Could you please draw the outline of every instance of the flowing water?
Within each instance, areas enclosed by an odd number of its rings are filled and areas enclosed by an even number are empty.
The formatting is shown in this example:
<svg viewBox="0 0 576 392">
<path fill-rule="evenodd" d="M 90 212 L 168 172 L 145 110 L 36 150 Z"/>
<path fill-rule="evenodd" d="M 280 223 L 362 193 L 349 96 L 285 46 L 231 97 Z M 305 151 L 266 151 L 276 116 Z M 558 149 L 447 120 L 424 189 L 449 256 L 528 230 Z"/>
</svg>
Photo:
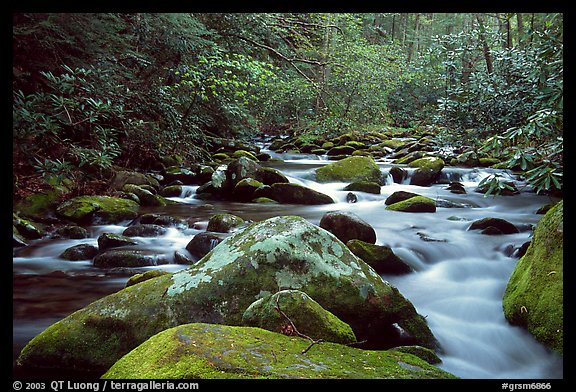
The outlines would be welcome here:
<svg viewBox="0 0 576 392">
<path fill-rule="evenodd" d="M 171 228 L 162 237 L 138 238 L 139 246 L 173 260 L 174 251 L 183 250 L 192 237 L 206 229 L 208 219 L 215 213 L 227 212 L 255 221 L 281 215 L 300 215 L 316 225 L 327 211 L 351 211 L 373 226 L 377 234 L 377 244 L 387 245 L 415 270 L 404 276 L 381 276 L 400 290 L 425 318 L 442 347 L 440 367 L 462 378 L 563 378 L 563 359 L 537 342 L 523 329 L 509 325 L 503 316 L 502 295 L 516 263 L 515 250 L 530 239 L 533 227 L 543 215 L 534 214 L 537 209 L 553 200 L 527 191 L 515 196 L 487 197 L 473 190 L 493 169 L 467 169 L 446 167 L 443 171 L 444 181 L 458 180 L 464 184 L 467 193 L 462 195 L 453 194 L 442 184 L 425 187 L 409 185 L 409 178 L 402 184 L 395 184 L 388 178 L 379 195 L 356 192 L 357 203 L 347 203 L 343 183 L 320 184 L 314 181 L 314 169 L 330 162 L 312 155 L 296 154 L 277 154 L 265 151 L 286 161 L 262 163 L 282 171 L 290 180 L 330 195 L 337 204 L 315 206 L 238 203 L 223 201 L 202 201 L 194 198 L 196 186 L 184 186 L 181 197 L 170 198 L 179 203 L 161 208 L 147 208 L 141 212 L 154 212 L 186 219 L 190 225 L 185 228 Z M 83 240 L 42 239 L 33 241 L 31 246 L 17 250 L 13 259 L 13 359 L 30 339 L 50 325 L 98 298 L 121 289 L 131 275 L 144 269 L 157 268 L 173 272 L 186 267 L 178 264 L 168 264 L 155 267 L 105 270 L 93 267 L 90 261 L 67 261 L 57 257 L 65 248 L 81 243 L 96 244 L 97 237 L 104 232 L 121 233 L 129 222 L 123 224 L 90 227 L 91 237 Z M 385 198 L 399 189 L 434 198 L 440 206 L 435 213 L 405 213 L 385 210 Z M 485 217 L 496 217 L 508 220 L 520 229 L 520 233 L 507 235 L 483 235 L 476 231 L 468 231 L 471 221 Z M 392 164 L 380 162 L 381 171 L 386 175 Z"/>
</svg>

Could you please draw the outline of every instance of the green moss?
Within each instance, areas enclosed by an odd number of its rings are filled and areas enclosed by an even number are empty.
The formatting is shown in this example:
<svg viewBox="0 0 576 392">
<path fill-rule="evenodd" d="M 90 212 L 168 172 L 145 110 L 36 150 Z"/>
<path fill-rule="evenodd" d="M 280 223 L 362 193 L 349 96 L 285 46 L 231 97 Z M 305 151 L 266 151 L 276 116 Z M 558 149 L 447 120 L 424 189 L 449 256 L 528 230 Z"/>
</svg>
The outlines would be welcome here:
<svg viewBox="0 0 576 392">
<path fill-rule="evenodd" d="M 563 353 L 563 201 L 559 201 L 538 223 L 531 244 L 526 253 L 518 262 L 509 280 L 503 299 L 504 315 L 510 323 L 525 327 L 541 342 L 560 353 Z"/>
<path fill-rule="evenodd" d="M 297 337 L 291 337 L 254 327 L 236 327 L 196 323 L 171 328 L 156 335 L 126 355 L 107 371 L 103 378 L 175 379 L 238 378 L 332 378 L 336 379 L 349 378 L 375 379 L 380 378 L 394 379 L 439 378 L 455 378 L 454 376 L 429 364 L 416 356 L 398 351 L 376 351 L 364 350 L 329 342 L 324 342 L 313 346 L 306 353 L 302 353 L 310 344 L 309 340 Z"/>
<path fill-rule="evenodd" d="M 407 165 L 411 167 L 424 169 L 433 171 L 438 172 L 443 169 L 444 165 L 444 161 L 440 158 L 434 157 L 425 157 L 414 160 Z"/>
<path fill-rule="evenodd" d="M 356 338 L 350 326 L 339 319 L 320 305 L 305 293 L 297 290 L 284 290 L 263 298 L 258 299 L 247 308 L 242 317 L 244 325 L 258 327 L 277 332 L 290 331 L 294 333 L 290 324 L 291 320 L 298 332 L 314 338 L 344 344 L 356 342 Z M 289 322 L 279 311 L 280 310 L 290 319 Z"/>
<path fill-rule="evenodd" d="M 319 168 L 316 171 L 316 178 L 318 182 L 334 182 L 338 181 L 343 182 L 370 181 L 375 182 L 379 184 L 383 184 L 382 174 L 378 166 L 371 157 L 353 156 L 327 165 Z"/>
<path fill-rule="evenodd" d="M 105 223 L 117 223 L 122 221 L 136 218 L 138 213 L 139 206 L 135 201 L 120 198 L 105 196 L 81 196 L 68 200 L 58 206 L 56 212 L 63 218 L 71 220 L 78 223 L 87 223 L 97 219 Z"/>
<path fill-rule="evenodd" d="M 208 222 L 207 231 L 216 232 L 220 232 L 224 233 L 229 232 L 233 229 L 245 223 L 245 221 L 241 218 L 235 215 L 223 213 L 221 214 L 217 214 L 212 216 Z"/>
<path fill-rule="evenodd" d="M 387 210 L 407 212 L 436 212 L 436 205 L 433 199 L 423 196 L 414 196 L 402 201 L 391 204 L 386 207 Z"/>
<path fill-rule="evenodd" d="M 379 183 L 368 181 L 357 181 L 359 182 L 354 182 L 348 185 L 343 189 L 346 191 L 357 191 L 375 194 L 381 194 L 381 187 Z"/>
<path fill-rule="evenodd" d="M 244 157 L 254 160 L 254 161 L 258 161 L 257 157 L 252 153 L 244 150 L 238 150 L 233 153 L 233 158 L 237 158 Z"/>
<path fill-rule="evenodd" d="M 381 274 L 399 274 L 411 272 L 411 268 L 395 255 L 390 247 L 381 245 L 377 245 L 354 239 L 347 242 L 346 245 L 353 253 Z"/>
</svg>

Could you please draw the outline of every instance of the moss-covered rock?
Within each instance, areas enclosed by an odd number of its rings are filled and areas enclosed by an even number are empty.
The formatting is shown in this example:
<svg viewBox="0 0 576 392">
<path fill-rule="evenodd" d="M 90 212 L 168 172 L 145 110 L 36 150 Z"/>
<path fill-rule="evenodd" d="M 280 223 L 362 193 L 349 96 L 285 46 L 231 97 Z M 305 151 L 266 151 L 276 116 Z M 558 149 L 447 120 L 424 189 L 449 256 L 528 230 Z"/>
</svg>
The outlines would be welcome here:
<svg viewBox="0 0 576 392">
<path fill-rule="evenodd" d="M 387 210 L 407 212 L 436 212 L 436 204 L 434 200 L 430 198 L 423 196 L 414 196 L 405 200 L 391 204 L 386 207 Z"/>
<path fill-rule="evenodd" d="M 474 221 L 467 230 L 486 230 L 491 227 L 498 230 L 502 234 L 512 234 L 519 233 L 518 228 L 513 224 L 501 218 L 487 217 Z M 482 233 L 484 234 L 494 234 L 496 233 L 492 230 L 488 231 Z"/>
<path fill-rule="evenodd" d="M 125 286 L 126 287 L 128 287 L 142 282 L 150 279 L 165 275 L 170 274 L 169 272 L 161 270 L 155 269 L 144 272 L 136 274 L 130 277 Z"/>
<path fill-rule="evenodd" d="M 316 178 L 318 182 L 344 182 L 371 181 L 379 184 L 383 184 L 382 174 L 378 166 L 372 158 L 359 156 L 355 156 L 353 157 L 349 157 L 316 169 Z"/>
<path fill-rule="evenodd" d="M 254 160 L 254 161 L 258 161 L 258 158 L 252 153 L 248 151 L 242 150 L 237 150 L 233 152 L 232 156 L 234 159 L 238 158 L 243 157 Z"/>
<path fill-rule="evenodd" d="M 55 210 L 60 217 L 80 224 L 95 223 L 118 223 L 125 220 L 131 220 L 137 217 L 139 207 L 138 203 L 131 200 L 107 196 L 79 196 L 61 203 Z"/>
<path fill-rule="evenodd" d="M 395 191 L 390 195 L 386 198 L 385 203 L 386 205 L 390 205 L 402 201 L 406 200 L 415 196 L 421 196 L 417 194 L 412 192 L 404 191 Z"/>
<path fill-rule="evenodd" d="M 390 247 L 383 245 L 377 245 L 358 240 L 349 240 L 346 244 L 351 251 L 374 269 L 378 274 L 401 274 L 408 273 L 412 271 L 411 267 L 404 262 L 403 260 L 396 256 Z"/>
<path fill-rule="evenodd" d="M 428 186 L 435 182 L 439 178 L 441 171 L 444 167 L 444 162 L 441 158 L 435 157 L 422 157 L 424 158 L 417 159 L 409 163 L 408 166 L 416 168 L 412 175 L 410 179 L 410 185 Z"/>
<path fill-rule="evenodd" d="M 26 239 L 38 239 L 42 237 L 42 236 L 46 234 L 44 229 L 39 225 L 29 220 L 20 218 L 17 214 L 13 213 L 13 228 L 15 228 L 20 235 Z"/>
<path fill-rule="evenodd" d="M 94 258 L 93 263 L 95 267 L 104 268 L 126 267 L 131 268 L 138 267 L 155 266 L 161 264 L 166 264 L 167 260 L 152 254 L 139 250 L 124 250 L 112 249 L 99 254 Z"/>
<path fill-rule="evenodd" d="M 331 197 L 325 194 L 298 184 L 288 183 L 275 183 L 270 187 L 269 192 L 262 196 L 270 198 L 280 203 L 287 204 L 303 204 L 310 205 L 331 204 L 335 202 Z"/>
<path fill-rule="evenodd" d="M 95 257 L 98 253 L 98 249 L 96 246 L 88 244 L 79 244 L 66 249 L 62 252 L 59 257 L 68 260 L 73 261 L 86 260 L 90 260 Z"/>
<path fill-rule="evenodd" d="M 54 211 L 61 201 L 61 197 L 69 191 L 68 187 L 64 185 L 55 185 L 50 188 L 40 192 L 29 195 L 19 201 L 14 205 L 13 209 L 21 218 L 28 218 L 40 222 L 50 222 L 59 221 Z"/>
<path fill-rule="evenodd" d="M 399 351 L 404 353 L 408 353 L 416 356 L 422 359 L 432 365 L 441 363 L 441 360 L 435 352 L 427 348 L 419 346 L 402 346 L 398 347 L 394 347 L 393 351 Z"/>
<path fill-rule="evenodd" d="M 321 379 L 417 379 L 445 378 L 452 379 L 456 377 L 411 354 L 396 350 L 380 351 L 364 350 L 330 342 L 323 342 L 302 353 L 310 344 L 309 340 L 300 337 L 288 336 L 259 328 L 216 325 L 212 324 L 194 323 L 169 329 L 154 336 L 116 362 L 102 378 L 109 379 L 200 379 L 245 378 L 288 379 L 292 378 Z"/>
<path fill-rule="evenodd" d="M 349 212 L 344 212 L 337 211 L 325 213 L 319 223 L 320 227 L 332 233 L 341 241 L 345 243 L 353 239 L 357 239 L 374 244 L 376 241 L 376 233 L 372 226 L 353 213 Z"/>
<path fill-rule="evenodd" d="M 525 254 L 518 262 L 508 282 L 503 298 L 503 306 L 505 317 L 510 323 L 524 327 L 539 341 L 563 355 L 563 201 L 559 201 L 538 223 L 532 241 Z"/>
<path fill-rule="evenodd" d="M 244 325 L 266 329 L 275 332 L 294 335 L 298 332 L 316 340 L 322 339 L 326 341 L 344 344 L 356 342 L 356 338 L 350 326 L 339 319 L 320 305 L 305 293 L 298 290 L 283 290 L 271 295 L 259 299 L 250 305 L 243 314 L 242 320 Z"/>
<path fill-rule="evenodd" d="M 97 241 L 99 249 L 102 252 L 112 248 L 125 246 L 136 245 L 138 242 L 126 236 L 112 233 L 103 233 L 98 237 Z"/>
<path fill-rule="evenodd" d="M 117 190 L 121 190 L 126 184 L 141 185 L 149 185 L 158 190 L 160 186 L 158 180 L 151 176 L 143 173 L 132 171 L 125 170 L 121 170 L 116 172 L 110 184 L 110 188 Z"/>
<path fill-rule="evenodd" d="M 404 336 L 409 335 L 412 343 L 432 348 L 437 344 L 424 319 L 396 288 L 384 281 L 369 266 L 352 254 L 344 244 L 331 234 L 299 217 L 280 216 L 253 224 L 231 235 L 197 263 L 182 271 L 148 280 L 105 297 L 59 321 L 31 340 L 21 353 L 17 363 L 24 368 L 63 369 L 69 372 L 80 371 L 103 372 L 122 356 L 158 332 L 177 325 L 194 322 L 241 325 L 243 313 L 251 303 L 260 298 L 282 289 L 297 289 L 305 292 L 327 310 L 350 325 L 359 340 L 367 340 L 368 346 L 387 347 L 405 345 Z"/>
<path fill-rule="evenodd" d="M 247 202 L 253 199 L 254 191 L 265 184 L 252 178 L 244 178 L 235 185 L 232 195 L 234 200 L 242 202 Z"/>
<path fill-rule="evenodd" d="M 206 230 L 210 232 L 228 233 L 232 231 L 240 226 L 245 223 L 244 219 L 232 214 L 223 213 L 214 215 L 209 219 L 208 225 Z"/>
<path fill-rule="evenodd" d="M 260 167 L 256 173 L 256 179 L 260 181 L 266 185 L 272 185 L 276 183 L 290 183 L 287 177 L 277 169 L 264 167 Z"/>
<path fill-rule="evenodd" d="M 359 182 L 354 182 L 348 185 L 343 189 L 346 191 L 357 191 L 375 194 L 381 194 L 381 185 L 378 183 L 370 181 L 357 181 Z"/>
<path fill-rule="evenodd" d="M 336 146 L 332 148 L 327 151 L 327 155 L 330 156 L 349 155 L 353 153 L 356 149 L 354 147 L 343 145 L 339 146 Z"/>
<path fill-rule="evenodd" d="M 126 184 L 122 189 L 123 191 L 135 194 L 138 198 L 140 202 L 140 205 L 147 206 L 165 206 L 166 202 L 162 196 L 155 194 L 141 186 L 136 185 L 132 184 Z"/>
</svg>

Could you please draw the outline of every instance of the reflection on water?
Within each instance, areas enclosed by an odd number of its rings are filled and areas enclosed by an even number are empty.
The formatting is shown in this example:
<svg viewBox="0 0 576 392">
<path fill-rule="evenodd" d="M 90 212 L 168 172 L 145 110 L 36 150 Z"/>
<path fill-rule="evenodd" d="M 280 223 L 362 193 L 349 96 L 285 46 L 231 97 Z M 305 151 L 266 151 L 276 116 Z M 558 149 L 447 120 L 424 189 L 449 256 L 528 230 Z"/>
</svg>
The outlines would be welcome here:
<svg viewBox="0 0 576 392">
<path fill-rule="evenodd" d="M 248 221 L 258 221 L 279 215 L 300 215 L 316 225 L 326 212 L 337 210 L 353 212 L 373 226 L 377 233 L 377 243 L 390 246 L 396 254 L 413 267 L 415 272 L 402 276 L 382 276 L 400 290 L 426 319 L 442 347 L 442 368 L 462 378 L 561 378 L 563 374 L 562 358 L 546 349 L 522 329 L 510 326 L 503 317 L 501 299 L 507 282 L 517 260 L 508 256 L 508 250 L 517 248 L 530 239 L 532 228 L 542 216 L 534 214 L 538 208 L 550 202 L 549 198 L 525 192 L 513 197 L 486 197 L 473 191 L 479 182 L 494 170 L 486 169 L 444 168 L 445 181 L 460 180 L 468 193 L 462 195 L 452 194 L 441 184 L 425 187 L 409 185 L 408 179 L 402 185 L 386 181 L 379 195 L 355 192 L 358 201 L 352 204 L 346 203 L 345 183 L 320 184 L 314 181 L 314 169 L 330 162 L 313 156 L 294 154 L 282 157 L 290 161 L 263 163 L 282 171 L 290 180 L 327 194 L 335 200 L 335 204 L 315 206 L 241 203 L 194 199 L 196 187 L 185 187 L 180 197 L 170 198 L 180 203 L 159 208 L 143 208 L 141 212 L 153 212 L 182 218 L 190 224 L 188 229 L 169 229 L 162 237 L 138 238 L 139 248 L 147 249 L 173 260 L 174 251 L 182 251 L 194 235 L 205 230 L 208 219 L 214 214 L 225 212 L 235 214 Z M 93 301 L 122 288 L 130 275 L 155 267 L 175 272 L 185 266 L 173 264 L 139 269 L 121 269 L 105 270 L 94 268 L 89 260 L 72 262 L 58 258 L 60 253 L 68 247 L 82 243 L 96 244 L 97 237 L 103 232 L 122 233 L 127 223 L 123 225 L 94 226 L 90 228 L 91 238 L 80 240 L 35 240 L 30 247 L 17 250 L 13 262 L 14 279 L 13 352 L 15 357 L 26 342 L 49 325 Z M 397 190 L 409 191 L 430 197 L 454 208 L 438 207 L 436 213 L 412 214 L 385 210 L 384 199 Z M 520 234 L 489 236 L 467 230 L 472 221 L 489 216 L 503 218 L 520 227 Z M 385 176 L 392 165 L 379 163 L 382 172 Z"/>
</svg>

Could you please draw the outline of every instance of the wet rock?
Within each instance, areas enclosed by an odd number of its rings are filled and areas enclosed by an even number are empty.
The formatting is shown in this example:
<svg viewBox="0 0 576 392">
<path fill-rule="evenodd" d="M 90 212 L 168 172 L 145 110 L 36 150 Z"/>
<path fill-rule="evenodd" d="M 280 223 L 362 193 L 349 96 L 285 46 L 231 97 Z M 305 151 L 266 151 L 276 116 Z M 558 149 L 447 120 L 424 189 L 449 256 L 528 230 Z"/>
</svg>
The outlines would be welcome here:
<svg viewBox="0 0 576 392">
<path fill-rule="evenodd" d="M 155 189 L 159 189 L 160 185 L 157 179 L 150 175 L 138 172 L 132 171 L 121 170 L 116 173 L 113 179 L 110 184 L 110 188 L 117 190 L 121 190 L 126 184 L 143 185 L 149 185 L 155 188 Z"/>
<path fill-rule="evenodd" d="M 61 253 L 59 257 L 68 260 L 73 261 L 86 260 L 90 260 L 97 255 L 99 250 L 96 246 L 88 244 L 79 244 L 66 249 L 67 250 Z"/>
<path fill-rule="evenodd" d="M 392 177 L 394 183 L 401 184 L 405 178 L 406 179 L 408 177 L 408 173 L 403 169 L 397 166 L 394 166 L 390 168 L 389 173 Z"/>
<path fill-rule="evenodd" d="M 162 215 L 153 213 L 143 214 L 145 215 L 140 216 L 139 221 L 140 224 L 152 224 L 161 226 L 166 227 L 188 227 L 187 223 L 182 219 L 168 215 Z"/>
<path fill-rule="evenodd" d="M 118 223 L 127 220 L 131 220 L 137 217 L 139 206 L 135 201 L 125 199 L 107 196 L 80 196 L 68 200 L 60 204 L 56 210 L 57 214 L 62 218 L 78 223 L 84 224 L 97 223 Z"/>
<path fill-rule="evenodd" d="M 162 196 L 157 195 L 153 193 L 149 190 L 145 189 L 141 186 L 136 185 L 132 184 L 126 184 L 122 189 L 123 191 L 135 194 L 138 198 L 140 202 L 140 205 L 147 206 L 165 206 L 166 202 Z"/>
<path fill-rule="evenodd" d="M 41 225 L 36 224 L 29 220 L 23 219 L 14 213 L 13 214 L 13 227 L 19 234 L 19 235 L 28 240 L 41 238 L 46 232 L 39 226 Z"/>
<path fill-rule="evenodd" d="M 464 185 L 459 182 L 454 181 L 449 183 L 448 187 L 446 187 L 446 189 L 455 194 L 466 194 L 466 191 Z"/>
<path fill-rule="evenodd" d="M 58 238 L 81 239 L 88 238 L 90 235 L 87 229 L 80 226 L 74 225 L 66 225 L 55 230 L 54 236 Z"/>
<path fill-rule="evenodd" d="M 171 183 L 174 181 L 180 181 L 184 185 L 194 185 L 198 183 L 197 177 L 197 173 L 187 168 L 174 165 L 166 168 L 163 172 L 165 183 Z"/>
<path fill-rule="evenodd" d="M 192 264 L 196 261 L 192 255 L 186 250 L 175 250 L 174 253 L 174 262 L 177 264 Z"/>
<path fill-rule="evenodd" d="M 386 207 L 387 210 L 406 212 L 420 213 L 429 212 L 436 212 L 436 204 L 434 200 L 430 198 L 422 196 L 415 196 L 402 201 L 391 204 Z"/>
<path fill-rule="evenodd" d="M 538 222 L 531 244 L 522 258 L 518 262 L 508 282 L 503 298 L 504 315 L 511 324 L 520 326 L 526 329 L 540 342 L 563 355 L 563 238 L 563 200 L 556 205 Z"/>
<path fill-rule="evenodd" d="M 213 215 L 209 220 L 208 225 L 206 231 L 210 232 L 227 233 L 232 231 L 245 223 L 244 219 L 235 215 L 225 213 Z"/>
<path fill-rule="evenodd" d="M 258 163 L 251 159 L 245 157 L 241 157 L 233 161 L 229 164 L 226 170 L 226 179 L 230 185 L 230 189 L 234 189 L 235 186 L 242 180 L 246 178 L 256 178 L 257 172 L 260 167 Z M 214 176 L 211 180 L 214 181 Z"/>
<path fill-rule="evenodd" d="M 312 379 L 374 379 L 457 378 L 452 375 L 428 363 L 417 356 L 400 350 L 370 351 L 330 342 L 324 342 L 306 351 L 311 342 L 307 339 L 285 335 L 258 328 L 195 323 L 171 328 L 156 335 L 124 357 L 108 370 L 103 379 L 164 379 L 168 378 L 189 379 L 219 378 Z"/>
<path fill-rule="evenodd" d="M 275 183 L 270 188 L 268 197 L 281 203 L 288 204 L 301 204 L 310 205 L 331 204 L 335 202 L 330 196 L 298 184 L 286 183 Z"/>
<path fill-rule="evenodd" d="M 383 184 L 383 176 L 378 166 L 372 158 L 359 156 L 352 156 L 316 169 L 316 178 L 318 182 L 342 182 L 371 181 L 379 184 Z"/>
<path fill-rule="evenodd" d="M 110 233 L 103 233 L 97 238 L 98 247 L 101 252 L 116 247 L 128 246 L 137 244 L 138 242 L 126 236 Z"/>
<path fill-rule="evenodd" d="M 335 235 L 338 239 L 344 243 L 354 239 L 373 244 L 376 242 L 376 233 L 372 227 L 355 214 L 348 212 L 329 212 L 322 217 L 320 221 L 319 226 Z"/>
<path fill-rule="evenodd" d="M 411 272 L 412 268 L 396 255 L 394 253 L 390 247 L 383 245 L 377 245 L 354 239 L 347 242 L 346 245 L 353 253 L 373 268 L 378 274 L 403 274 Z"/>
<path fill-rule="evenodd" d="M 519 230 L 512 223 L 500 218 L 488 217 L 474 221 L 468 229 L 469 230 L 483 230 L 482 234 L 512 234 L 519 233 Z M 492 227 L 492 229 L 488 228 Z"/>
<path fill-rule="evenodd" d="M 260 187 L 264 185 L 263 183 L 254 179 L 250 178 L 245 178 L 237 183 L 233 191 L 232 196 L 236 201 L 244 202 L 248 202 L 254 198 L 254 192 Z"/>
<path fill-rule="evenodd" d="M 474 151 L 468 151 L 458 155 L 456 158 L 456 161 L 458 165 L 469 167 L 473 167 L 480 166 L 480 162 L 477 153 Z"/>
<path fill-rule="evenodd" d="M 288 178 L 278 170 L 272 168 L 260 167 L 256 173 L 256 179 L 266 185 L 272 185 L 276 183 L 289 183 Z"/>
<path fill-rule="evenodd" d="M 348 192 L 346 196 L 346 201 L 349 203 L 356 203 L 358 200 L 357 196 L 352 192 Z"/>
<path fill-rule="evenodd" d="M 441 158 L 433 157 L 424 157 L 413 161 L 408 164 L 409 167 L 413 167 L 417 168 L 413 173 L 410 180 L 410 185 L 429 186 L 432 184 L 440 177 L 440 173 L 444 166 L 444 162 Z"/>
<path fill-rule="evenodd" d="M 298 290 L 283 290 L 274 294 L 261 298 L 250 305 L 242 315 L 243 325 L 262 328 L 270 331 L 287 334 L 296 334 L 290 322 L 294 324 L 299 332 L 316 340 L 321 339 L 326 341 L 344 344 L 356 342 L 356 338 L 350 326 L 339 319 L 320 305 L 305 293 Z M 283 316 L 280 311 L 284 312 Z M 286 317 L 290 318 L 289 322 Z"/>
<path fill-rule="evenodd" d="M 351 154 L 356 150 L 354 147 L 343 145 L 345 146 L 336 146 L 327 151 L 327 156 L 349 155 Z"/>
<path fill-rule="evenodd" d="M 396 203 L 401 201 L 406 200 L 415 196 L 421 196 L 417 194 L 412 192 L 404 191 L 395 191 L 385 200 L 385 204 L 388 205 Z"/>
<path fill-rule="evenodd" d="M 137 225 L 130 226 L 124 230 L 122 234 L 129 237 L 153 237 L 160 236 L 166 233 L 167 229 L 162 226 L 154 224 L 135 224 Z"/>
<path fill-rule="evenodd" d="M 128 267 L 132 268 L 134 267 L 155 266 L 161 264 L 167 264 L 167 260 L 164 259 L 139 250 L 124 250 L 112 249 L 100 254 L 95 257 L 93 262 L 95 267 L 103 268 L 124 267 Z"/>
<path fill-rule="evenodd" d="M 305 292 L 325 309 L 350 325 L 359 340 L 367 340 L 367 347 L 390 347 L 404 344 L 394 325 L 398 325 L 408 332 L 415 344 L 435 349 L 437 344 L 425 320 L 395 287 L 384 281 L 364 262 L 352 254 L 346 246 L 331 234 L 299 217 L 280 216 L 253 224 L 233 234 L 197 263 L 182 271 L 148 280 L 105 297 L 79 310 L 49 327 L 29 342 L 18 358 L 19 367 L 30 370 L 35 368 L 86 371 L 102 374 L 124 355 L 157 333 L 177 325 L 193 322 L 241 325 L 243 313 L 254 300 L 284 289 L 297 289 Z"/>
<path fill-rule="evenodd" d="M 182 185 L 170 185 L 164 187 L 160 190 L 159 194 L 164 197 L 179 197 L 182 193 Z"/>
<path fill-rule="evenodd" d="M 165 275 L 170 274 L 169 272 L 161 270 L 153 269 L 155 270 L 150 270 L 143 273 L 136 274 L 130 277 L 125 286 L 125 287 L 129 287 L 147 280 L 161 276 Z"/>
<path fill-rule="evenodd" d="M 381 194 L 381 185 L 375 182 L 367 181 L 357 181 L 359 182 L 354 182 L 346 186 L 343 190 L 350 191 L 357 191 L 375 194 Z"/>
<path fill-rule="evenodd" d="M 195 235 L 190 242 L 186 245 L 186 249 L 190 254 L 198 259 L 200 259 L 210 252 L 212 250 L 221 242 L 228 236 L 222 233 L 207 232 L 203 232 Z"/>
</svg>

